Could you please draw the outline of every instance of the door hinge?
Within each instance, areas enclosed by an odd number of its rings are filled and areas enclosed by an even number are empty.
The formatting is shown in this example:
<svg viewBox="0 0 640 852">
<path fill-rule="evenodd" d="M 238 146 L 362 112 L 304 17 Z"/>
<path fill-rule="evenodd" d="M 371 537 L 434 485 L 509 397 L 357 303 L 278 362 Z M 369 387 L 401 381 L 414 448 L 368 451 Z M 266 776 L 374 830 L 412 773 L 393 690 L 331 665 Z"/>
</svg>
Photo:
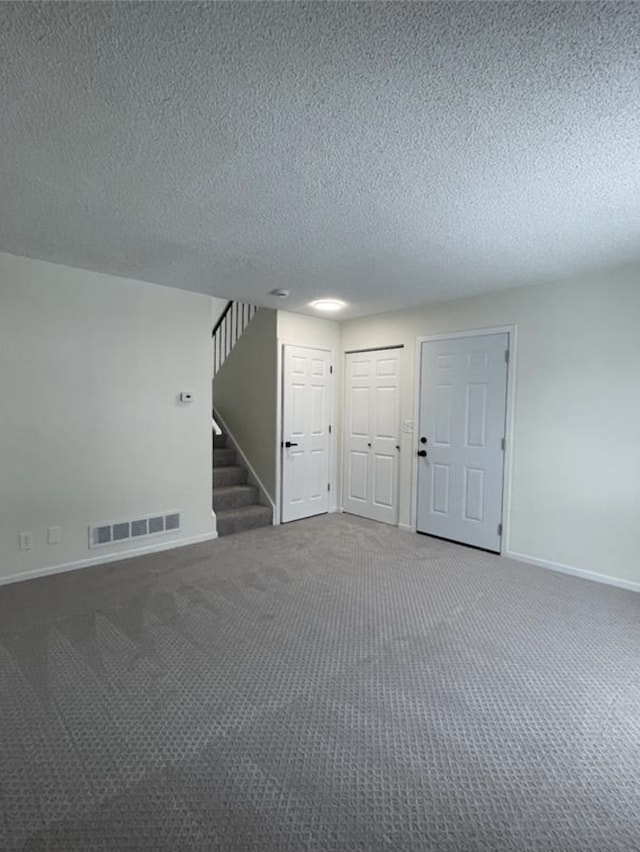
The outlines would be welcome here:
<svg viewBox="0 0 640 852">
<path fill-rule="evenodd" d="M 327 491 L 330 491 L 330 483 L 328 483 L 327 486 Z"/>
<path fill-rule="evenodd" d="M 499 523 L 498 526 L 497 530 L 497 534 L 502 537 L 502 533 L 503 527 L 502 523 Z"/>
<path fill-rule="evenodd" d="M 328 427 L 328 433 L 331 434 L 332 432 L 332 427 L 331 423 Z"/>
<path fill-rule="evenodd" d="M 333 374 L 333 365 L 330 365 L 330 374 Z"/>
<path fill-rule="evenodd" d="M 501 440 L 501 447 L 502 451 L 505 451 L 506 449 L 506 438 L 503 437 Z"/>
<path fill-rule="evenodd" d="M 505 350 L 505 361 L 508 365 L 510 358 L 510 354 L 509 350 Z"/>
</svg>

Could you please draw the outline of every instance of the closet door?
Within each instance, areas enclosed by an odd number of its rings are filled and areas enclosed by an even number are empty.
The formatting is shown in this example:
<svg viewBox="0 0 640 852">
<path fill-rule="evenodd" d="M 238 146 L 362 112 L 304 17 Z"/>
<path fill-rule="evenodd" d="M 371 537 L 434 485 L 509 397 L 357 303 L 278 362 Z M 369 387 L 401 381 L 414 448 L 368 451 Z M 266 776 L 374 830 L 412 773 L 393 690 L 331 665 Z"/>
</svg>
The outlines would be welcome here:
<svg viewBox="0 0 640 852">
<path fill-rule="evenodd" d="M 396 526 L 398 520 L 399 414 L 399 377 L 401 348 L 347 353 L 345 375 L 345 409 L 343 511 Z"/>
</svg>

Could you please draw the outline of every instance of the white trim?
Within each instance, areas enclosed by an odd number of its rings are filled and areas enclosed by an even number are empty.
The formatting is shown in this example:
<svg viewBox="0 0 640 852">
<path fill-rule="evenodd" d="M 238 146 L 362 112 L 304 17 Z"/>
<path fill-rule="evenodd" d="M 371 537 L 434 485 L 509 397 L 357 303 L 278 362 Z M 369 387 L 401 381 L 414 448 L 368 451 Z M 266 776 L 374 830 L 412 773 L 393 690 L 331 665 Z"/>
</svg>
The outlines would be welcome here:
<svg viewBox="0 0 640 852">
<path fill-rule="evenodd" d="M 166 540 L 139 548 L 130 549 L 71 562 L 27 571 L 16 574 L 0 577 L 0 586 L 13 583 L 45 576 L 57 574 L 93 566 L 125 560 L 143 555 L 164 551 L 217 539 L 218 535 L 216 531 L 178 539 Z"/>
<path fill-rule="evenodd" d="M 501 326 L 476 328 L 467 330 L 448 332 L 423 336 L 416 338 L 420 343 L 425 342 L 444 340 L 455 338 L 461 338 L 508 333 L 517 328 L 513 323 Z"/>
<path fill-rule="evenodd" d="M 510 543 L 510 527 L 515 416 L 516 381 L 517 365 L 517 324 L 510 324 L 501 326 L 475 329 L 416 337 L 414 376 L 414 404 L 413 408 L 414 438 L 418 431 L 421 381 L 421 348 L 423 343 L 432 341 L 508 333 L 509 363 L 507 373 L 507 386 L 505 428 L 506 448 L 504 456 L 503 473 L 502 532 L 500 553 L 506 556 Z M 414 442 L 413 453 L 411 500 L 411 527 L 414 533 L 417 529 L 417 484 L 418 468 Z"/>
<path fill-rule="evenodd" d="M 267 505 L 271 507 L 272 511 L 272 518 L 275 518 L 275 504 L 264 485 L 246 456 L 238 444 L 228 426 L 218 412 L 216 412 L 216 417 L 220 424 L 224 433 L 231 441 L 236 452 L 240 457 L 243 464 L 246 468 L 249 474 L 250 483 L 257 486 L 263 498 L 267 501 Z"/>
<path fill-rule="evenodd" d="M 414 527 L 413 527 L 409 524 L 400 523 L 397 525 L 398 529 L 404 531 L 414 533 L 415 531 Z"/>
<path fill-rule="evenodd" d="M 302 344 L 287 338 L 277 337 L 277 377 L 276 446 L 276 497 L 277 517 L 274 509 L 274 525 L 282 523 L 282 474 L 283 410 L 284 396 L 283 392 L 284 378 L 284 347 L 288 346 L 325 352 L 330 353 L 332 372 L 330 372 L 330 409 L 329 413 L 332 429 L 329 439 L 329 480 L 332 496 L 336 494 L 337 484 L 332 477 L 334 450 L 337 432 L 335 412 L 336 374 L 336 351 L 334 347 L 320 344 Z M 327 512 L 343 511 L 330 505 Z"/>
<path fill-rule="evenodd" d="M 505 428 L 506 448 L 504 456 L 503 481 L 503 503 L 502 520 L 503 530 L 501 540 L 501 553 L 504 554 L 510 548 L 512 486 L 513 474 L 516 385 L 518 347 L 517 342 L 517 325 L 506 326 L 509 337 L 509 360 L 507 374 L 507 390 Z"/>
<path fill-rule="evenodd" d="M 411 434 L 411 454 L 412 458 L 411 473 L 411 488 L 410 527 L 413 532 L 417 532 L 417 492 L 418 486 L 417 477 L 418 473 L 417 440 L 419 423 L 420 401 L 421 371 L 421 338 L 416 338 L 414 357 L 413 415 L 413 430 Z"/>
<path fill-rule="evenodd" d="M 635 592 L 640 592 L 640 583 L 598 573 L 568 565 L 547 560 L 512 551 L 504 551 L 503 556 L 520 562 L 527 563 L 533 566 L 556 572 L 574 576 L 587 580 Z"/>
</svg>

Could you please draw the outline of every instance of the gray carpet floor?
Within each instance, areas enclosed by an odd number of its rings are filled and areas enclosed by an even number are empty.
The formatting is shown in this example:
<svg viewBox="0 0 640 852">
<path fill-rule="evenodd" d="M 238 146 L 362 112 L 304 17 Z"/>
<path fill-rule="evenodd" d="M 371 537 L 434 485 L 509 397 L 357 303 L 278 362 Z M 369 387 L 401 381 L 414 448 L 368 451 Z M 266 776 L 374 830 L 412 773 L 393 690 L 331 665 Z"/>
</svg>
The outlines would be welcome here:
<svg viewBox="0 0 640 852">
<path fill-rule="evenodd" d="M 555 850 L 640 850 L 640 596 L 343 515 L 333 515 L 255 531 L 176 551 L 0 588 L 0 849 L 5 850 L 229 850 L 367 850 Z"/>
</svg>

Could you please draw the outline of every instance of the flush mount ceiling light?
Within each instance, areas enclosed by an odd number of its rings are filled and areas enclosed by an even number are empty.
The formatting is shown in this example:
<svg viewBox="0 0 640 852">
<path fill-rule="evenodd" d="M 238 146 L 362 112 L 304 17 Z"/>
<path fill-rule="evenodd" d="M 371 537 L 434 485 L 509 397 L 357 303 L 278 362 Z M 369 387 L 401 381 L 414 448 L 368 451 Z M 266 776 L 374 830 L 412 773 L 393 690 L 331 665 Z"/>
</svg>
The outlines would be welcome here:
<svg viewBox="0 0 640 852">
<path fill-rule="evenodd" d="M 339 311 L 345 307 L 345 303 L 343 301 L 336 299 L 319 299 L 311 303 L 311 307 L 319 311 L 330 313 Z"/>
</svg>

